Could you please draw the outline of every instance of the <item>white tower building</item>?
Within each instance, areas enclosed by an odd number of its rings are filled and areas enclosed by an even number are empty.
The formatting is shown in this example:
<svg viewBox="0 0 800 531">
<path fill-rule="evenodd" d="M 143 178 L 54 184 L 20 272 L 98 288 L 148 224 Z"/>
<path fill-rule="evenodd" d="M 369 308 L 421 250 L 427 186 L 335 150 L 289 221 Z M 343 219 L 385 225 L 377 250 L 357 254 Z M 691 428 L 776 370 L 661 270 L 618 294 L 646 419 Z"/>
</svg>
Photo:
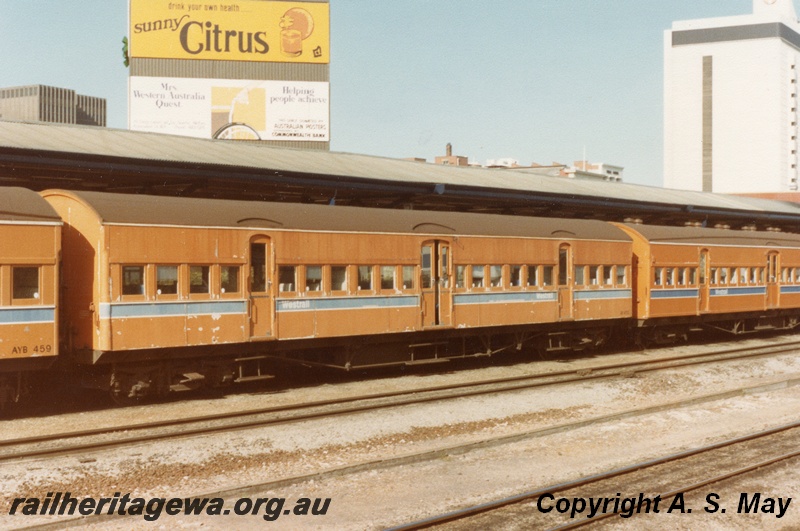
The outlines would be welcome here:
<svg viewBox="0 0 800 531">
<path fill-rule="evenodd" d="M 675 22 L 665 33 L 664 48 L 664 186 L 670 188 L 728 193 L 780 192 L 798 189 L 798 148 L 799 122 L 798 71 L 800 67 L 800 27 L 792 0 L 753 0 L 753 13 L 749 15 Z"/>
</svg>

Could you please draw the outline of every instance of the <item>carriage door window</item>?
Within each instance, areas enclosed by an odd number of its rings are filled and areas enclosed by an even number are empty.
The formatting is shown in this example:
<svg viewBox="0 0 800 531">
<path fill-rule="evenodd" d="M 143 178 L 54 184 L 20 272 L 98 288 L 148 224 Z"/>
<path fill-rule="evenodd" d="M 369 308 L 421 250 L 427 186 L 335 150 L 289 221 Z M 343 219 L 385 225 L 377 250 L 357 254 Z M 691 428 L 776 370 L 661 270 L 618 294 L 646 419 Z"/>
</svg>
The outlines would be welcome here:
<svg viewBox="0 0 800 531">
<path fill-rule="evenodd" d="M 421 265 L 421 287 L 424 289 L 428 289 L 432 287 L 432 248 L 429 246 L 422 246 Z"/>
<path fill-rule="evenodd" d="M 451 256 L 449 243 L 441 240 L 422 244 L 420 266 L 421 276 L 420 289 L 421 287 L 422 321 L 424 327 L 444 325 L 450 325 L 452 317 L 452 297 L 450 275 Z"/>
<path fill-rule="evenodd" d="M 272 302 L 269 288 L 268 269 L 269 247 L 265 237 L 257 236 L 250 241 L 249 286 L 250 290 L 249 297 L 250 329 L 250 335 L 251 339 L 265 338 L 271 336 L 272 324 Z"/>
<path fill-rule="evenodd" d="M 767 308 L 774 308 L 779 306 L 780 288 L 778 284 L 779 276 L 779 256 L 777 252 L 771 251 L 767 257 Z"/>
<path fill-rule="evenodd" d="M 570 277 L 569 272 L 571 271 L 572 263 L 571 248 L 569 244 L 562 244 L 559 248 L 558 294 L 559 312 L 559 320 L 570 320 L 574 318 L 573 309 L 573 291 L 570 282 Z"/>
<path fill-rule="evenodd" d="M 699 268 L 699 284 L 700 288 L 699 293 L 699 310 L 702 312 L 707 312 L 710 308 L 710 292 L 708 284 L 708 268 L 709 264 L 708 255 L 708 250 L 704 249 L 700 251 Z"/>
<path fill-rule="evenodd" d="M 569 280 L 568 276 L 569 268 L 568 260 L 569 254 L 569 246 L 561 246 L 559 250 L 559 263 L 558 282 L 559 286 L 564 286 L 568 285 Z"/>
</svg>

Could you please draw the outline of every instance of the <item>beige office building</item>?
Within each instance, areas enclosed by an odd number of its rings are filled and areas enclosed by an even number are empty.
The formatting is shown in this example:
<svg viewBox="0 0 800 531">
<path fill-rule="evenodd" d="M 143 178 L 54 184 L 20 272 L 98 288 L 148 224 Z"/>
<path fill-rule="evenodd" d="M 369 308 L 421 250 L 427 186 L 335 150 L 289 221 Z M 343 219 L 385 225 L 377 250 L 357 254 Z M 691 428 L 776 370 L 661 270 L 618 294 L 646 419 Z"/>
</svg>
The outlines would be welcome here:
<svg viewBox="0 0 800 531">
<path fill-rule="evenodd" d="M 78 94 L 73 90 L 42 85 L 30 85 L 0 89 L 0 120 L 11 121 L 46 122 L 100 126 L 105 128 L 107 118 L 106 99 Z"/>
</svg>

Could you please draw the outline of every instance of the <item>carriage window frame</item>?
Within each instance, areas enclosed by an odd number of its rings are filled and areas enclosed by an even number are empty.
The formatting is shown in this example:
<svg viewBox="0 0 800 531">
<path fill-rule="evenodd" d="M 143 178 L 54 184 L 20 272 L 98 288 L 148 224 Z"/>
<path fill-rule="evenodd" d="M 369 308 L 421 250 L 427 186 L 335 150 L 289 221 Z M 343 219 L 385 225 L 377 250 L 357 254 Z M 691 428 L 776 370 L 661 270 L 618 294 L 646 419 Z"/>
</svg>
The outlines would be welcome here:
<svg viewBox="0 0 800 531">
<path fill-rule="evenodd" d="M 345 295 L 349 293 L 349 280 L 350 276 L 349 267 L 346 265 L 337 264 L 329 266 L 330 272 L 330 293 L 333 295 Z M 343 277 L 339 275 L 343 272 Z"/>
<path fill-rule="evenodd" d="M 619 287 L 628 287 L 629 283 L 628 266 L 616 264 L 615 267 L 615 285 Z"/>
<path fill-rule="evenodd" d="M 609 287 L 614 286 L 615 280 L 615 273 L 613 265 L 602 265 L 602 286 Z"/>
<path fill-rule="evenodd" d="M 524 287 L 523 282 L 523 276 L 524 270 L 523 265 L 514 264 L 509 266 L 509 288 L 516 290 L 522 289 Z"/>
<path fill-rule="evenodd" d="M 43 284 L 42 271 L 42 267 L 38 265 L 29 265 L 15 265 L 11 266 L 11 297 L 12 305 L 33 305 L 42 304 L 42 288 Z M 31 286 L 30 280 L 34 276 L 36 280 L 36 287 Z M 25 271 L 23 275 L 17 275 L 17 271 L 21 273 Z"/>
<path fill-rule="evenodd" d="M 555 265 L 542 265 L 540 271 L 541 275 L 538 286 L 541 288 L 555 288 L 554 280 L 555 270 Z"/>
<path fill-rule="evenodd" d="M 488 288 L 495 290 L 500 290 L 504 289 L 504 281 L 503 266 L 495 264 L 487 267 L 489 275 L 488 278 Z"/>
<path fill-rule="evenodd" d="M 397 289 L 398 282 L 397 281 L 397 265 L 384 265 L 386 264 L 378 266 L 379 277 L 378 278 L 380 291 L 384 293 L 394 293 Z M 388 284 L 386 274 L 390 272 L 391 285 Z"/>
<path fill-rule="evenodd" d="M 539 288 L 542 277 L 540 273 L 538 265 L 527 265 L 526 270 L 524 274 L 525 282 L 524 284 L 526 288 Z"/>
<path fill-rule="evenodd" d="M 469 269 L 469 276 L 470 280 L 469 287 L 471 289 L 478 289 L 486 287 L 486 266 L 482 265 L 471 265 Z"/>
<path fill-rule="evenodd" d="M 218 266 L 219 290 L 220 296 L 240 296 L 242 288 L 241 266 L 237 264 L 221 264 Z M 231 278 L 235 278 L 235 284 L 231 283 Z M 231 276 L 231 271 L 235 272 L 233 276 Z M 223 276 L 226 276 L 228 280 L 224 280 Z M 223 274 L 227 271 L 227 275 Z"/>
<path fill-rule="evenodd" d="M 122 264 L 119 269 L 120 287 L 120 295 L 123 300 L 146 300 L 147 288 L 147 283 L 146 279 L 147 273 L 147 264 Z M 137 269 L 141 280 L 136 283 L 127 281 Z M 131 290 L 130 286 L 138 286 L 138 288 Z"/>
<path fill-rule="evenodd" d="M 297 293 L 297 266 L 288 264 L 278 265 L 278 278 L 277 276 L 279 294 L 283 295 L 286 294 L 293 294 Z M 287 281 L 291 278 L 291 282 Z"/>
<path fill-rule="evenodd" d="M 211 294 L 211 265 L 191 264 L 187 266 L 188 278 L 188 288 L 189 298 L 208 298 Z M 194 282 L 197 278 L 198 273 L 202 282 L 198 284 Z"/>
<path fill-rule="evenodd" d="M 403 291 L 412 292 L 416 290 L 416 266 L 412 265 L 404 265 L 400 267 L 400 279 L 402 283 L 401 288 Z"/>
<path fill-rule="evenodd" d="M 303 280 L 304 280 L 302 288 L 304 293 L 310 295 L 321 295 L 323 292 L 324 266 L 320 265 L 315 264 L 311 265 L 305 265 L 303 268 Z"/>
<path fill-rule="evenodd" d="M 176 264 L 155 264 L 155 298 L 161 300 L 175 300 L 179 299 L 181 292 L 181 276 L 180 265 Z M 170 269 L 174 270 L 174 291 L 163 291 L 167 283 L 162 284 L 160 274 L 163 270 L 167 270 Z"/>
<path fill-rule="evenodd" d="M 366 295 L 373 294 L 375 290 L 375 266 L 371 265 L 358 265 L 356 269 L 356 290 L 358 294 Z M 366 273 L 367 282 L 365 283 L 361 276 Z"/>
<path fill-rule="evenodd" d="M 466 282 L 466 278 L 468 278 L 469 266 L 467 265 L 455 265 L 455 289 L 460 290 L 467 290 Z"/>
</svg>

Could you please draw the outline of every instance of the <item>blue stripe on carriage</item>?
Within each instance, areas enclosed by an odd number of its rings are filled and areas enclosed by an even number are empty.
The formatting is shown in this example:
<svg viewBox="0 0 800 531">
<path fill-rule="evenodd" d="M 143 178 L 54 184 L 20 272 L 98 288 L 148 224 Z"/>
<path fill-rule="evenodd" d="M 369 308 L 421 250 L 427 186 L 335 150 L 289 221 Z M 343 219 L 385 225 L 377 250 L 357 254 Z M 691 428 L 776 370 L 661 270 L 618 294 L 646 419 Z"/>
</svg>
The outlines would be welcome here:
<svg viewBox="0 0 800 531">
<path fill-rule="evenodd" d="M 414 307 L 419 306 L 419 296 L 391 296 L 381 297 L 375 296 L 353 297 L 317 298 L 284 299 L 276 301 L 276 310 L 280 312 L 309 311 L 342 310 L 381 308 Z"/>
<path fill-rule="evenodd" d="M 16 307 L 14 308 L 0 308 L 0 324 L 44 323 L 49 322 L 54 322 L 55 318 L 55 310 L 53 307 L 47 308 L 22 308 Z"/>
<path fill-rule="evenodd" d="M 601 289 L 597 290 L 574 291 L 574 300 L 586 300 L 609 299 L 630 299 L 632 296 L 632 290 L 628 289 Z"/>
<path fill-rule="evenodd" d="M 190 302 L 184 301 L 182 302 L 135 303 L 101 303 L 100 308 L 100 318 L 105 319 L 141 317 L 184 316 L 193 315 L 216 314 L 246 314 L 246 301 L 204 301 Z"/>
<path fill-rule="evenodd" d="M 800 293 L 800 286 L 781 286 L 780 291 L 782 294 L 787 293 Z"/>
<path fill-rule="evenodd" d="M 655 299 L 678 298 L 697 298 L 699 295 L 699 289 L 672 289 L 668 290 L 651 290 L 651 298 Z"/>
<path fill-rule="evenodd" d="M 555 301 L 557 298 L 557 292 L 518 292 L 496 293 L 480 293 L 460 294 L 454 295 L 454 304 L 487 304 L 498 303 L 537 302 Z"/>
<path fill-rule="evenodd" d="M 710 290 L 710 296 L 731 296 L 754 295 L 766 295 L 766 287 L 731 287 L 729 288 L 714 288 Z"/>
</svg>

